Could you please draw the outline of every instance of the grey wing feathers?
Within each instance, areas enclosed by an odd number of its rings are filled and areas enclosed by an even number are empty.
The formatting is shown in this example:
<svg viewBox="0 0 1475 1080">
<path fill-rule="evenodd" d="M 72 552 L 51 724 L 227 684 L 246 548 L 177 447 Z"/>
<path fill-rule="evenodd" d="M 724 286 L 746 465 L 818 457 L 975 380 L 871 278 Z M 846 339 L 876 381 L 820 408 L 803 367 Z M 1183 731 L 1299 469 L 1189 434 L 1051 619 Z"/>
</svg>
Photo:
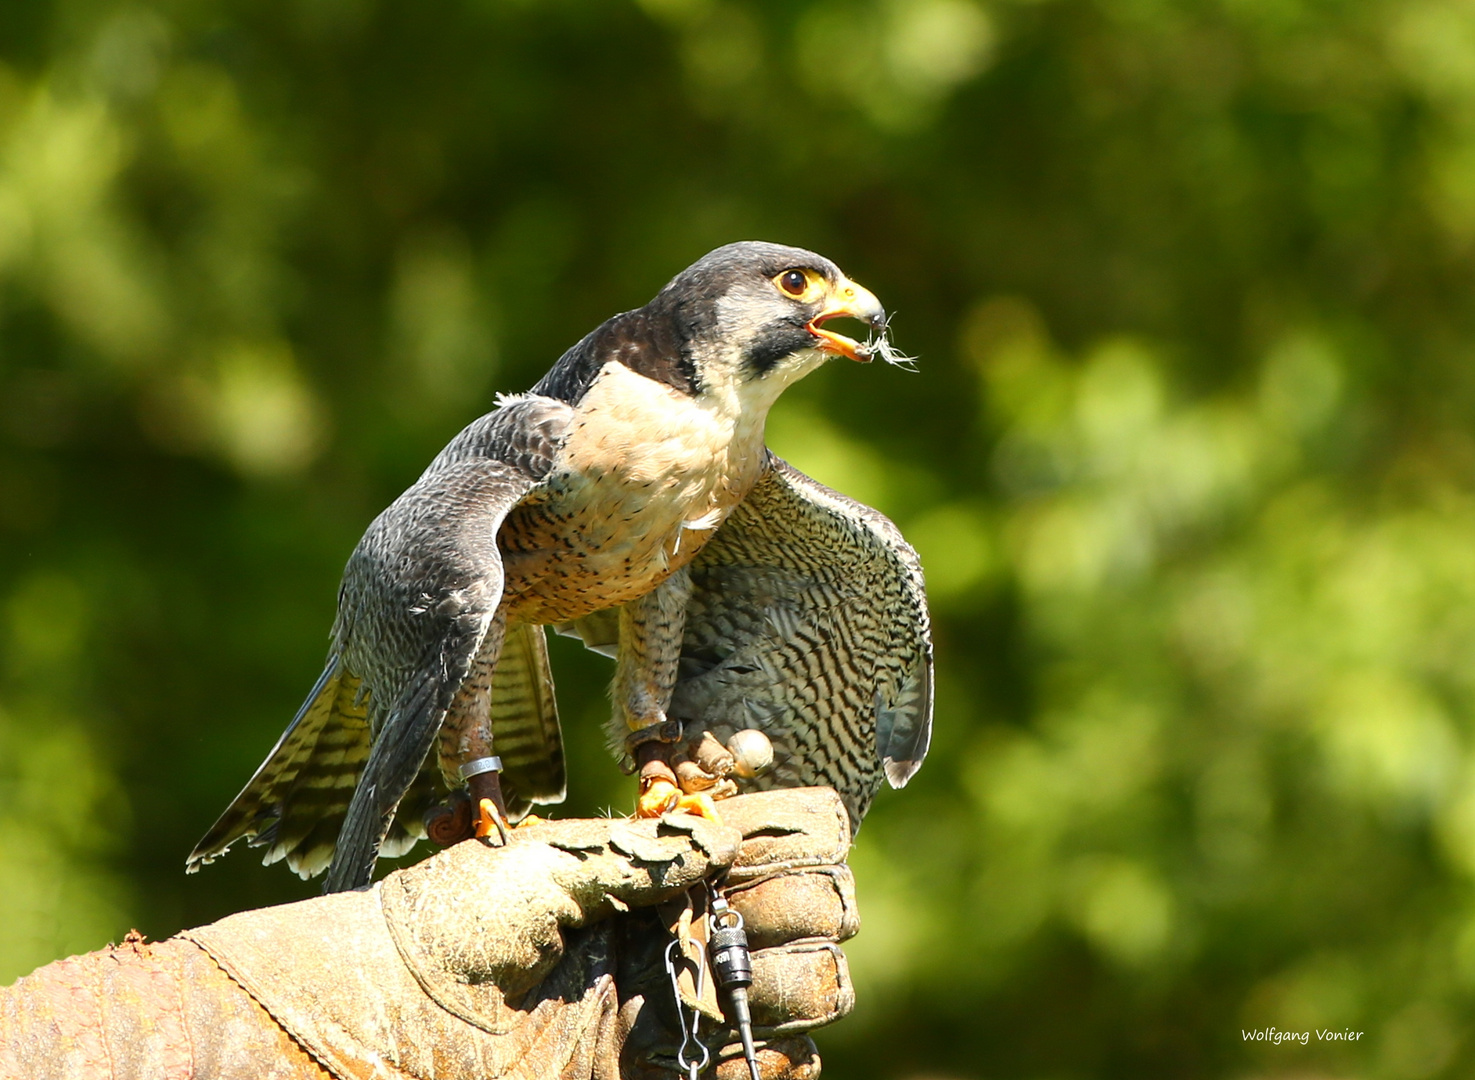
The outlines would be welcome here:
<svg viewBox="0 0 1475 1080">
<path fill-rule="evenodd" d="M 840 792 L 857 827 L 883 780 L 895 788 L 904 785 L 920 766 L 930 740 L 932 647 L 921 568 L 914 552 L 885 516 L 815 482 L 774 456 L 769 469 L 691 564 L 693 592 L 687 616 L 680 675 L 668 715 L 688 722 L 688 732 L 707 729 L 724 741 L 737 729 L 760 728 L 775 745 L 775 765 L 748 787 L 760 789 L 825 783 Z"/>
<path fill-rule="evenodd" d="M 387 854 L 408 846 L 422 831 L 418 821 L 394 820 L 397 807 L 413 785 L 416 805 L 431 797 L 417 777 L 454 696 L 467 675 L 501 599 L 504 578 L 495 536 L 507 512 L 542 482 L 557 452 L 571 409 L 549 398 L 526 397 L 512 400 L 466 427 L 407 491 L 374 520 L 350 558 L 340 590 L 332 654 L 319 684 L 263 766 L 190 857 L 190 866 L 209 861 L 242 835 L 268 847 L 267 862 L 283 857 L 305 877 L 329 865 L 328 892 L 367 884 L 382 846 Z"/>
<path fill-rule="evenodd" d="M 346 663 L 377 690 L 370 711 L 373 747 L 347 812 L 324 887 L 328 892 L 366 885 L 396 806 L 415 779 L 454 698 L 470 670 L 502 595 L 503 574 L 495 537 L 505 515 L 536 483 L 514 467 L 480 457 L 455 461 L 422 477 L 373 523 L 350 560 L 340 595 L 339 642 Z"/>
<path fill-rule="evenodd" d="M 342 585 L 335 633 L 348 668 L 360 672 L 377 694 L 369 712 L 374 744 L 351 800 L 325 882 L 325 892 L 366 886 L 400 800 L 413 785 L 456 695 L 470 671 L 502 596 L 504 578 L 496 538 L 505 514 L 540 483 L 553 462 L 571 414 L 570 407 L 553 399 L 530 396 L 505 400 L 498 409 L 470 424 L 442 451 L 417 481 L 373 522 L 350 559 Z"/>
<path fill-rule="evenodd" d="M 503 762 L 501 783 L 510 821 L 521 821 L 536 803 L 560 803 L 566 795 L 565 759 L 551 671 L 542 627 L 516 623 L 507 629 L 495 667 L 489 702 L 495 747 Z M 450 793 L 457 764 L 443 760 L 440 754 L 428 753 L 415 780 L 399 803 L 393 822 L 379 848 L 381 859 L 404 855 L 427 834 L 423 815 L 432 807 L 443 805 Z"/>
<path fill-rule="evenodd" d="M 549 472 L 563 439 L 572 409 L 562 401 L 534 395 L 499 396 L 499 407 L 473 421 L 448 443 L 427 468 L 421 480 L 455 463 L 471 459 L 491 459 L 510 466 L 530 478 L 541 479 Z"/>
</svg>

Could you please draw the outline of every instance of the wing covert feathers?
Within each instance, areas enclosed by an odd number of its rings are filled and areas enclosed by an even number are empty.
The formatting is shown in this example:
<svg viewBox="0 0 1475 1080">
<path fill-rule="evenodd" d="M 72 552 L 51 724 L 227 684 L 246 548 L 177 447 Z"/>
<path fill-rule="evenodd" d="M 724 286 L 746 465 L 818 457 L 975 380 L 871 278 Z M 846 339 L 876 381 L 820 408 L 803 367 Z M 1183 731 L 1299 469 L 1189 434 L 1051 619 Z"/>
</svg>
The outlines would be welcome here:
<svg viewBox="0 0 1475 1080">
<path fill-rule="evenodd" d="M 885 516 L 827 488 L 773 456 L 769 470 L 692 563 L 693 596 L 688 609 L 680 677 L 668 714 L 726 740 L 734 731 L 754 726 L 768 735 L 776 750 L 773 768 L 747 786 L 758 789 L 826 783 L 839 791 L 857 827 L 882 782 L 902 787 L 919 767 L 930 742 L 932 648 L 922 573 L 915 553 Z"/>
</svg>

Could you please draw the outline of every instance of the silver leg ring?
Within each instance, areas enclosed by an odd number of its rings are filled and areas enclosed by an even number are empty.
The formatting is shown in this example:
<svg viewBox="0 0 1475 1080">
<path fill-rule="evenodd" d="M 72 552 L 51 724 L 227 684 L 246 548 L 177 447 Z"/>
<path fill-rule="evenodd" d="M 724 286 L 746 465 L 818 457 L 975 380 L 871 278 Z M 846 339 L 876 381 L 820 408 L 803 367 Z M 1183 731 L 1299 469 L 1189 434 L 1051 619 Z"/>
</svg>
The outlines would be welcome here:
<svg viewBox="0 0 1475 1080">
<path fill-rule="evenodd" d="M 475 759 L 460 766 L 458 771 L 463 780 L 468 780 L 474 776 L 489 772 L 500 772 L 503 766 L 499 756 L 489 756 Z"/>
</svg>

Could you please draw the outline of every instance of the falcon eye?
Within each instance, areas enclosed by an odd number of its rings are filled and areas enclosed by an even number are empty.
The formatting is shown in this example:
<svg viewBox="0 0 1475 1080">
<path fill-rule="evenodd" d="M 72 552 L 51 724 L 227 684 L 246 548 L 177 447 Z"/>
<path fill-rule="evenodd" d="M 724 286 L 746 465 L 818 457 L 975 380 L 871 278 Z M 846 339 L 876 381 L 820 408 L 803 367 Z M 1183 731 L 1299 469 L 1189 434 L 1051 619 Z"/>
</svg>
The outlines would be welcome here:
<svg viewBox="0 0 1475 1080">
<path fill-rule="evenodd" d="M 802 271 L 795 268 L 781 273 L 776 280 L 780 289 L 789 296 L 796 298 L 802 297 L 809 288 L 810 282 L 808 275 Z"/>
</svg>

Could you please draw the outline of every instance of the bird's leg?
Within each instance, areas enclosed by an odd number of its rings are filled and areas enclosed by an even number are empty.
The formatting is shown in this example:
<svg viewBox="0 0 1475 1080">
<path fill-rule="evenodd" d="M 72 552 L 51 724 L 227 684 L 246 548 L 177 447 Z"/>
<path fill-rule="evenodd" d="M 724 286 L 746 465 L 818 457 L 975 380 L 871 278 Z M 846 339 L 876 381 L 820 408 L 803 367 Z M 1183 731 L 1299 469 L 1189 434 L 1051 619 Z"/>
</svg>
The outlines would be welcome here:
<svg viewBox="0 0 1475 1080">
<path fill-rule="evenodd" d="M 620 609 L 620 628 L 615 677 L 612 686 L 614 721 L 613 739 L 630 757 L 639 771 L 640 787 L 636 811 L 639 817 L 652 817 L 677 809 L 716 819 L 715 811 L 708 796 L 683 794 L 671 762 L 674 748 L 683 735 L 681 722 L 668 720 L 666 713 L 677 678 L 686 608 L 691 592 L 690 576 L 684 568 L 671 575 L 656 589 Z"/>
<path fill-rule="evenodd" d="M 496 834 L 505 844 L 508 832 L 506 805 L 500 782 L 501 761 L 494 752 L 490 702 L 492 681 L 506 631 L 505 615 L 499 611 L 490 622 L 470 674 L 451 706 L 441 729 L 439 749 L 442 773 L 453 790 L 464 782 L 469 793 L 471 812 L 468 816 L 465 833 L 456 839 L 472 836 L 486 838 Z"/>
<path fill-rule="evenodd" d="M 494 768 L 468 776 L 468 785 L 472 804 L 477 807 L 474 835 L 479 838 L 489 838 L 494 831 L 503 845 L 507 842 L 509 828 L 505 800 L 500 783 L 500 759 L 492 757 L 499 764 Z M 475 764 L 479 759 L 474 759 L 468 765 Z"/>
</svg>

